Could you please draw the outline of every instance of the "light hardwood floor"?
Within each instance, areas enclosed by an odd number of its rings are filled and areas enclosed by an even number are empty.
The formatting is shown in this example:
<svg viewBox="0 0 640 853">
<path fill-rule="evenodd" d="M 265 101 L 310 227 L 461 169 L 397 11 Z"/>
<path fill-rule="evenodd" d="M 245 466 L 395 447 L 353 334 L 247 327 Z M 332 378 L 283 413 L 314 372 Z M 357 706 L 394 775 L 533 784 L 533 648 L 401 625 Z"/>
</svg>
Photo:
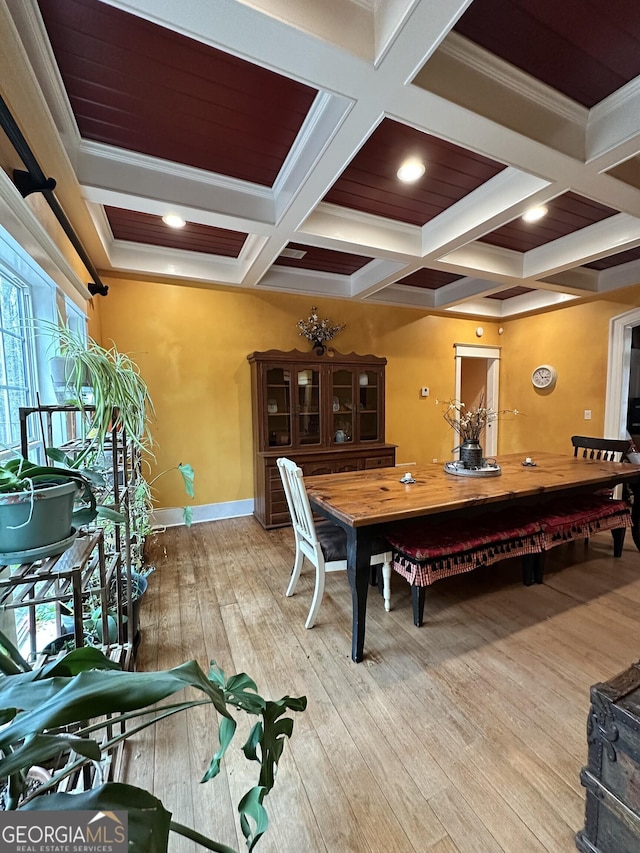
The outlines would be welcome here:
<svg viewBox="0 0 640 853">
<path fill-rule="evenodd" d="M 413 627 L 409 587 L 399 576 L 392 577 L 392 611 L 386 614 L 376 589 L 370 590 L 364 663 L 354 664 L 350 658 L 351 597 L 345 572 L 329 574 L 316 627 L 303 629 L 313 587 L 312 571 L 305 571 L 292 598 L 284 597 L 293 556 L 293 537 L 289 528 L 266 532 L 250 517 L 172 529 L 153 537 L 148 558 L 155 567 L 141 615 L 143 639 L 138 658 L 138 669 L 166 668 L 195 657 L 205 669 L 212 658 L 229 674 L 246 670 L 267 698 L 306 694 L 309 708 L 296 716 L 294 734 L 286 746 L 276 785 L 266 802 L 271 825 L 256 849 L 266 853 L 559 853 L 575 850 L 573 836 L 584 822 L 584 792 L 578 777 L 587 755 L 586 730 L 590 685 L 617 675 L 640 656 L 640 556 L 628 534 L 622 559 L 613 559 L 611 534 L 599 534 L 586 549 L 581 543 L 557 548 L 548 558 L 544 585 L 523 587 L 519 561 L 510 561 L 435 584 L 427 593 L 424 627 Z M 161 723 L 131 746 L 125 762 L 127 780 L 153 789 L 177 819 L 239 850 L 246 849 L 236 826 L 235 805 L 255 778 L 243 756 L 227 758 L 223 776 L 203 785 L 198 782 L 216 748 L 216 725 L 209 712 Z M 183 853 L 197 848 L 178 839 L 171 849 Z"/>
</svg>

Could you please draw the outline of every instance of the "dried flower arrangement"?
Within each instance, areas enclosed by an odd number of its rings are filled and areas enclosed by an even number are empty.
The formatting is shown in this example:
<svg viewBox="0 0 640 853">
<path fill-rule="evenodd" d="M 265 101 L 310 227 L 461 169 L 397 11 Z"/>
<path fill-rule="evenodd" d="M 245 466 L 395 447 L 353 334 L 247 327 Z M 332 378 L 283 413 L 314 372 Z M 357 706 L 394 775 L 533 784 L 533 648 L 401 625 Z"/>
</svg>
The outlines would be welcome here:
<svg viewBox="0 0 640 853">
<path fill-rule="evenodd" d="M 345 323 L 334 324 L 329 318 L 319 319 L 316 306 L 312 306 L 310 315 L 307 320 L 301 318 L 298 322 L 299 334 L 304 337 L 315 346 L 323 349 L 326 342 L 332 340 L 336 334 L 346 328 Z"/>
<path fill-rule="evenodd" d="M 484 405 L 484 398 L 481 398 L 480 403 L 477 407 L 466 407 L 463 402 L 456 400 L 440 401 L 436 400 L 436 404 L 441 404 L 446 407 L 443 416 L 447 423 L 459 434 L 461 441 L 478 441 L 486 425 L 497 420 L 502 414 L 510 414 L 517 415 L 522 413 L 515 409 L 506 409 L 497 411 Z"/>
</svg>

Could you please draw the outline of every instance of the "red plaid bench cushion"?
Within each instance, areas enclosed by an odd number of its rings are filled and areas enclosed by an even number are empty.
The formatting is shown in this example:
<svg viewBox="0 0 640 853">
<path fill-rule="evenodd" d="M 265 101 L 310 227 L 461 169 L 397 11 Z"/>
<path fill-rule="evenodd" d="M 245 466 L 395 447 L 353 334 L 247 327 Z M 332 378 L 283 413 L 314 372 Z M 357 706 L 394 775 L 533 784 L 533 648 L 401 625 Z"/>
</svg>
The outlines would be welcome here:
<svg viewBox="0 0 640 853">
<path fill-rule="evenodd" d="M 540 523 L 526 519 L 525 513 L 509 510 L 499 513 L 490 513 L 470 519 L 450 521 L 445 524 L 428 519 L 419 519 L 399 525 L 385 531 L 385 535 L 393 550 L 393 569 L 400 574 L 412 585 L 427 586 L 442 578 L 470 571 L 482 565 L 489 565 L 507 558 L 540 553 L 542 546 Z"/>
<path fill-rule="evenodd" d="M 542 529 L 542 540 L 545 551 L 566 542 L 578 539 L 586 539 L 597 532 L 631 527 L 631 509 L 625 501 L 615 501 L 601 495 L 589 495 L 571 498 L 568 506 L 566 500 L 553 502 L 537 510 L 536 517 Z"/>
</svg>

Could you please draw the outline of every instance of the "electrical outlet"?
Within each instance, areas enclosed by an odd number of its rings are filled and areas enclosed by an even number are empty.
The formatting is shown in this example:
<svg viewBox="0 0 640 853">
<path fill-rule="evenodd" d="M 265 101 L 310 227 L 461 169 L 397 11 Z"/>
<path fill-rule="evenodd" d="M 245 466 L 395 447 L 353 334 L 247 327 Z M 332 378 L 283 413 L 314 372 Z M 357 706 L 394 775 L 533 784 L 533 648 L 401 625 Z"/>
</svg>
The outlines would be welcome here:
<svg viewBox="0 0 640 853">
<path fill-rule="evenodd" d="M 437 458 L 433 458 L 432 462 L 435 463 L 439 462 L 438 461 Z"/>
<path fill-rule="evenodd" d="M 590 420 L 592 416 L 592 414 L 591 410 L 584 410 L 584 419 L 586 420 Z"/>
<path fill-rule="evenodd" d="M 423 386 L 420 392 L 422 397 L 428 397 L 429 395 L 429 387 Z"/>
</svg>

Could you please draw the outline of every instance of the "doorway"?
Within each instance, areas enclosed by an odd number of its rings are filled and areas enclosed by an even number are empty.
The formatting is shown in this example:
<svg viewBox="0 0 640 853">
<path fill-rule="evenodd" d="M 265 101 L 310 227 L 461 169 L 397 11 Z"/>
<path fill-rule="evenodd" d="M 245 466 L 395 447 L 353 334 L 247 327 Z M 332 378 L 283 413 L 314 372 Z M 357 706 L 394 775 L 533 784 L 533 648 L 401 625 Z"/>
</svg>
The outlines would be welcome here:
<svg viewBox="0 0 640 853">
<path fill-rule="evenodd" d="M 456 364 L 455 389 L 455 398 L 462 401 L 469 407 L 479 405 L 483 398 L 485 407 L 499 411 L 499 372 L 500 348 L 473 344 L 454 344 Z M 484 435 L 481 440 L 485 456 L 493 457 L 497 454 L 498 442 L 498 419 L 486 426 Z"/>
<path fill-rule="evenodd" d="M 640 307 L 611 319 L 610 324 L 604 431 L 604 438 L 626 438 L 628 421 L 634 327 L 640 326 Z"/>
</svg>

